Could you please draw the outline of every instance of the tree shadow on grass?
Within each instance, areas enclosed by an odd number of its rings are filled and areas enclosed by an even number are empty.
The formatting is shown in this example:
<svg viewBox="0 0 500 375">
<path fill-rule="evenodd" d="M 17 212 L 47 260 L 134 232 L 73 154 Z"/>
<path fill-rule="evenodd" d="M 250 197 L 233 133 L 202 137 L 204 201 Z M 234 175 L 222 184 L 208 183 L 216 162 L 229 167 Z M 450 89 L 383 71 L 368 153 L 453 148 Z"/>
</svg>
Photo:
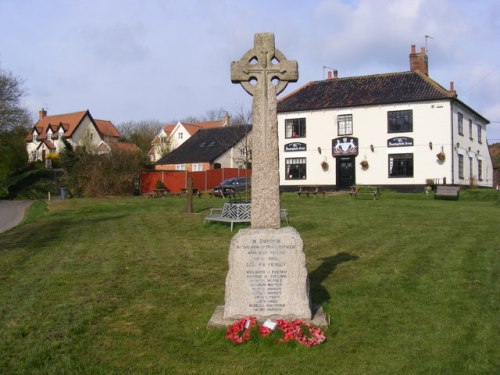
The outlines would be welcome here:
<svg viewBox="0 0 500 375">
<path fill-rule="evenodd" d="M 360 257 L 343 252 L 341 252 L 333 256 L 321 258 L 322 262 L 319 267 L 310 273 L 309 276 L 311 295 L 312 303 L 320 305 L 329 301 L 331 297 L 327 289 L 321 284 L 329 275 L 335 271 L 336 267 L 342 263 L 359 259 Z"/>
</svg>

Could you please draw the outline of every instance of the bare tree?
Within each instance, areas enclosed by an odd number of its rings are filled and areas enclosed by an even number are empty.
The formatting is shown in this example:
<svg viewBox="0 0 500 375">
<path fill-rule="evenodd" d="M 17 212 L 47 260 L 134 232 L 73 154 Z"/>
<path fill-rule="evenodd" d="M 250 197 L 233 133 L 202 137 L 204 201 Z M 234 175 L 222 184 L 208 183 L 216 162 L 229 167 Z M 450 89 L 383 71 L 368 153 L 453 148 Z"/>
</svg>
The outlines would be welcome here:
<svg viewBox="0 0 500 375">
<path fill-rule="evenodd" d="M 160 121 L 154 120 L 146 120 L 142 121 L 131 121 L 119 124 L 117 127 L 122 136 L 123 140 L 132 143 L 136 144 L 141 150 L 144 154 L 148 153 L 151 147 L 151 143 L 156 135 L 158 134 L 164 125 Z"/>
<path fill-rule="evenodd" d="M 252 124 L 252 110 L 242 104 L 238 104 L 233 111 L 231 115 L 231 125 L 245 125 Z"/>
<path fill-rule="evenodd" d="M 29 113 L 26 109 L 21 106 L 21 99 L 26 93 L 22 86 L 23 84 L 22 80 L 14 76 L 10 73 L 0 69 L 0 131 L 8 131 L 20 127 L 27 128 L 31 125 L 31 121 Z"/>
</svg>

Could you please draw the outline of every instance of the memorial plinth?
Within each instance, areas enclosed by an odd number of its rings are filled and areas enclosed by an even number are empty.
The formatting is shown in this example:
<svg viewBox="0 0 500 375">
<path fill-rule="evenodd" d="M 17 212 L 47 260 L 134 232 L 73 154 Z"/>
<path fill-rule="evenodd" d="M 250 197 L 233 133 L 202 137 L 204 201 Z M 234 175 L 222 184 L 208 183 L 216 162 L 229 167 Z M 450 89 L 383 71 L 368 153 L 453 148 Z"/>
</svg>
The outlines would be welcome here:
<svg viewBox="0 0 500 375">
<path fill-rule="evenodd" d="M 229 270 L 226 281 L 226 287 L 224 319 L 236 319 L 250 315 L 264 318 L 311 319 L 307 271 L 302 240 L 297 231 L 291 227 L 277 229 L 242 229 L 232 238 L 229 254 Z"/>
</svg>

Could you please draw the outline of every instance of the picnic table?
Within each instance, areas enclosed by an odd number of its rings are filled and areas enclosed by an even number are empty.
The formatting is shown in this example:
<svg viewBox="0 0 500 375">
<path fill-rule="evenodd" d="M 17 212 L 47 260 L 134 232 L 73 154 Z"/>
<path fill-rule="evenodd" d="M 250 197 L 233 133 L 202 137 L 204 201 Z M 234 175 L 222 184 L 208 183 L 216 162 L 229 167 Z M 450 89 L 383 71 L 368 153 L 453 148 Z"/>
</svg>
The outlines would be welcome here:
<svg viewBox="0 0 500 375">
<path fill-rule="evenodd" d="M 168 190 L 166 189 L 153 189 L 152 191 L 145 194 L 146 198 L 153 198 L 160 197 L 164 197 L 168 195 Z"/>
<path fill-rule="evenodd" d="M 352 186 L 351 185 L 349 194 L 351 199 L 356 198 L 360 195 L 369 195 L 373 196 L 373 200 L 377 200 L 380 196 L 381 195 L 379 187 L 370 186 L 358 185 L 356 186 Z"/>
<path fill-rule="evenodd" d="M 321 194 L 324 198 L 326 193 L 325 191 L 320 191 L 320 190 L 319 186 L 299 186 L 299 191 L 296 192 L 299 197 L 304 194 L 305 194 L 308 198 L 310 194 L 316 198 L 317 194 Z"/>
</svg>

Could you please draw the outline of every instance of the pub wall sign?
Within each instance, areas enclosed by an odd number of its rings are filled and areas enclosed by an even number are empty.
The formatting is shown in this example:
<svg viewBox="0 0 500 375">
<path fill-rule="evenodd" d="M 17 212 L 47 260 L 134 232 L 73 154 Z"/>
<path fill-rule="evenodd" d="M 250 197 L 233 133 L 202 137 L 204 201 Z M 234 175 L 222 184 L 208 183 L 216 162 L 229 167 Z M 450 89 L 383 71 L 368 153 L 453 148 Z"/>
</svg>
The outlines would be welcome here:
<svg viewBox="0 0 500 375">
<path fill-rule="evenodd" d="M 307 146 L 305 143 L 299 142 L 293 142 L 284 145 L 284 151 L 288 152 L 291 151 L 305 151 L 307 150 Z"/>
<path fill-rule="evenodd" d="M 414 144 L 413 138 L 409 137 L 394 137 L 387 140 L 387 147 L 396 147 L 413 146 Z"/>
<path fill-rule="evenodd" d="M 359 147 L 358 142 L 358 138 L 354 137 L 341 137 L 332 139 L 332 156 L 354 156 L 358 155 L 358 151 Z"/>
</svg>

